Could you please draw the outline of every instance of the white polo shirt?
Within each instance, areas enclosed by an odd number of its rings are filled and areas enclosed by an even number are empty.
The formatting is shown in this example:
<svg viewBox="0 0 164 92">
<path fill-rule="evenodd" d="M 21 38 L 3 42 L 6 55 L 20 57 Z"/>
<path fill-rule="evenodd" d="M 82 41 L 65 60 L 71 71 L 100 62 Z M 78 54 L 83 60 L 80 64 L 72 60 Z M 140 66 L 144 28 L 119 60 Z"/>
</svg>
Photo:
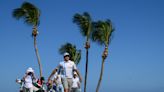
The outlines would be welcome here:
<svg viewBox="0 0 164 92">
<path fill-rule="evenodd" d="M 23 85 L 27 88 L 32 88 L 33 86 L 32 81 L 32 77 L 28 75 L 25 79 L 25 84 Z"/>
<path fill-rule="evenodd" d="M 59 63 L 61 64 L 59 64 L 61 67 L 63 71 L 60 71 L 65 73 L 62 73 L 62 76 L 65 76 L 67 78 L 73 78 L 73 69 L 77 69 L 77 68 L 74 62 L 70 60 L 68 61 L 63 61 Z"/>
</svg>

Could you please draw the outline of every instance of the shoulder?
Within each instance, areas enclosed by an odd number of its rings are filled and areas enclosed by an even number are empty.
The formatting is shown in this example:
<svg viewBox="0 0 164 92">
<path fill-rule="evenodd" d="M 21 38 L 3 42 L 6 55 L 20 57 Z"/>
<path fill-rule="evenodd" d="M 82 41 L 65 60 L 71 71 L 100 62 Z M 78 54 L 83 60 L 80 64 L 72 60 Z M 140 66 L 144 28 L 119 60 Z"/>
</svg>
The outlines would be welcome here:
<svg viewBox="0 0 164 92">
<path fill-rule="evenodd" d="M 76 68 L 76 65 L 73 61 L 69 61 L 69 63 L 72 67 Z"/>
<path fill-rule="evenodd" d="M 75 63 L 73 61 L 69 60 L 69 62 L 71 65 L 75 65 Z"/>
<path fill-rule="evenodd" d="M 58 63 L 60 64 L 58 65 L 63 65 L 64 63 L 64 61 L 62 61 Z"/>
</svg>

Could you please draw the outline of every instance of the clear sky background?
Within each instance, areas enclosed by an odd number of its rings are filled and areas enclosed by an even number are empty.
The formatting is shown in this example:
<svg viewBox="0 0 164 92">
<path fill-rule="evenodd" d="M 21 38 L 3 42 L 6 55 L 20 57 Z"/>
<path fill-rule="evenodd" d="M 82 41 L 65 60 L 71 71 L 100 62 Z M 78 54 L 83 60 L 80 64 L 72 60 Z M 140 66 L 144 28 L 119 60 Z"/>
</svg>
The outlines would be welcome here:
<svg viewBox="0 0 164 92">
<path fill-rule="evenodd" d="M 91 16 L 94 21 L 101 20 L 111 19 L 116 30 L 113 35 L 112 41 L 109 47 L 109 55 L 105 63 L 105 67 L 104 74 L 101 87 L 99 92 L 164 92 L 164 0 L 26 0 L 37 6 L 41 11 L 41 16 L 39 30 L 39 35 L 37 39 L 38 46 L 42 64 L 43 68 L 43 75 L 47 78 L 52 71 L 58 64 L 64 58 L 60 55 L 58 51 L 59 47 L 67 42 L 69 42 L 76 45 L 78 49 L 82 49 L 82 58 L 80 63 L 78 67 L 84 79 L 85 69 L 85 50 L 84 48 L 85 38 L 81 36 L 78 26 L 72 22 L 73 15 L 76 13 L 82 13 L 86 11 L 90 13 Z M 36 58 L 34 50 L 33 42 L 33 38 L 31 37 L 32 27 L 27 25 L 23 23 L 23 21 L 18 21 L 12 17 L 12 12 L 14 8 L 18 8 L 25 0 L 0 0 L 0 69 L 0 88 L 1 92 L 18 92 L 19 85 L 15 83 L 15 78 L 21 78 L 24 74 L 27 68 L 30 67 L 34 68 L 36 75 L 39 76 L 38 64 Z M 91 47 L 89 51 L 89 68 L 87 90 L 89 92 L 95 92 L 96 87 L 98 80 L 100 72 L 101 64 L 101 55 L 104 48 L 96 43 L 91 42 Z M 83 86 L 84 80 L 82 84 Z"/>
</svg>

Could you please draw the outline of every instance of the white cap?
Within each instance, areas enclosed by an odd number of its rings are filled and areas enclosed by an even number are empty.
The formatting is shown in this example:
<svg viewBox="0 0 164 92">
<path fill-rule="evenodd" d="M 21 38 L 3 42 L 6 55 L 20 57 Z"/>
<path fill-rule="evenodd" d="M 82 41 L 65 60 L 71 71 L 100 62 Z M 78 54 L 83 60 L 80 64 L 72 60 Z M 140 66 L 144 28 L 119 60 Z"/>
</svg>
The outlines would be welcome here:
<svg viewBox="0 0 164 92">
<path fill-rule="evenodd" d="M 69 53 L 67 52 L 65 52 L 63 56 L 69 56 Z"/>
<path fill-rule="evenodd" d="M 26 73 L 33 72 L 35 71 L 30 67 L 26 70 Z"/>
</svg>

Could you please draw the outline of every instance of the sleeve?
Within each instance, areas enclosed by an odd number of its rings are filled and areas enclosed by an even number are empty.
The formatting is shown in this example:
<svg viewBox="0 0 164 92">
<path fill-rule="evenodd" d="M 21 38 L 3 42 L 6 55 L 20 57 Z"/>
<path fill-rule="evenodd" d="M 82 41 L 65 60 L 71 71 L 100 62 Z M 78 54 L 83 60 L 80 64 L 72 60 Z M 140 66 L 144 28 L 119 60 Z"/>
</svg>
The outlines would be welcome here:
<svg viewBox="0 0 164 92">
<path fill-rule="evenodd" d="M 59 68 L 63 68 L 64 64 L 64 62 L 60 62 L 59 64 Z"/>
<path fill-rule="evenodd" d="M 58 75 L 57 71 L 54 76 L 55 80 L 56 79 Z"/>
<path fill-rule="evenodd" d="M 54 75 L 49 79 L 52 80 L 54 79 Z"/>
<path fill-rule="evenodd" d="M 73 69 L 77 69 L 76 65 L 73 61 Z"/>
</svg>

